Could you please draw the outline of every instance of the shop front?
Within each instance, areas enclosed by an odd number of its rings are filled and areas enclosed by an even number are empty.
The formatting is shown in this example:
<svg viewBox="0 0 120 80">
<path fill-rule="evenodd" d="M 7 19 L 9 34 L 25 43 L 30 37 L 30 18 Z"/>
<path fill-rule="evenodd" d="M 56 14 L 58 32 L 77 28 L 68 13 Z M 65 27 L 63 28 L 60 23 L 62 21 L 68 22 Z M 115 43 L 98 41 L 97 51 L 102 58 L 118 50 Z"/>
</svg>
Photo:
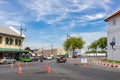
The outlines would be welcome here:
<svg viewBox="0 0 120 80">
<path fill-rule="evenodd" d="M 28 53 L 28 51 L 27 50 L 19 49 L 6 48 L 0 48 L 0 59 L 4 58 L 5 57 L 9 57 L 13 58 L 17 60 L 19 60 L 20 55 L 23 53 Z"/>
</svg>

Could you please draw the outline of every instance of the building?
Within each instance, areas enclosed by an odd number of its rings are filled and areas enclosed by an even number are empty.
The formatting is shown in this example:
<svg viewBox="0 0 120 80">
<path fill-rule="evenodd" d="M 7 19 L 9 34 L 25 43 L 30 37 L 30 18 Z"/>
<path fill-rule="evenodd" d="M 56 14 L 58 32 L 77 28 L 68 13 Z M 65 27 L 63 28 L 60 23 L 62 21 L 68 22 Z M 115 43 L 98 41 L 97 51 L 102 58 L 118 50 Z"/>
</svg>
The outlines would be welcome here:
<svg viewBox="0 0 120 80">
<path fill-rule="evenodd" d="M 119 10 L 115 12 L 106 18 L 105 21 L 108 22 L 108 26 L 107 37 L 107 41 L 108 47 L 107 45 L 108 52 L 107 53 L 108 59 L 113 60 L 120 60 L 120 10 Z"/>
<path fill-rule="evenodd" d="M 51 49 L 40 51 L 38 50 L 37 54 L 38 56 L 45 55 L 51 55 L 55 56 L 60 55 L 65 55 L 67 53 L 63 48 L 59 48 L 57 49 Z"/>
<path fill-rule="evenodd" d="M 14 28 L 12 27 L 4 27 L 0 26 L 0 58 L 6 57 L 10 57 L 14 58 L 18 60 L 19 59 L 19 55 L 24 52 L 24 53 L 28 52 L 22 49 L 23 42 L 25 38 L 25 37 L 22 33 L 22 35 L 19 34 L 21 33 Z"/>
</svg>

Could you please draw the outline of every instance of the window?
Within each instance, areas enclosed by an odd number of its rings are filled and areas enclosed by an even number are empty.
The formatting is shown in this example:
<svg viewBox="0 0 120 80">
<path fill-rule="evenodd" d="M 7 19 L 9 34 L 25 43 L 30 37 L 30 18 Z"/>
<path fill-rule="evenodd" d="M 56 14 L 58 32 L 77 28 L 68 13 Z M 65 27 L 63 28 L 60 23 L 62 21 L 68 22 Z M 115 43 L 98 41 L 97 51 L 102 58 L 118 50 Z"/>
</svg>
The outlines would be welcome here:
<svg viewBox="0 0 120 80">
<path fill-rule="evenodd" d="M 10 38 L 10 44 L 13 44 L 13 40 L 14 39 Z"/>
<path fill-rule="evenodd" d="M 0 45 L 2 42 L 2 36 L 0 36 Z"/>
<path fill-rule="evenodd" d="M 15 45 L 17 45 L 18 44 L 18 40 L 16 38 L 15 40 Z"/>
<path fill-rule="evenodd" d="M 21 40 L 19 40 L 19 45 L 21 45 Z"/>
<path fill-rule="evenodd" d="M 9 38 L 6 38 L 6 44 L 9 44 Z"/>
<path fill-rule="evenodd" d="M 22 45 L 22 41 L 19 39 L 15 39 L 15 45 L 17 45 L 21 46 Z"/>
<path fill-rule="evenodd" d="M 116 19 L 113 19 L 113 25 L 116 25 Z"/>
</svg>

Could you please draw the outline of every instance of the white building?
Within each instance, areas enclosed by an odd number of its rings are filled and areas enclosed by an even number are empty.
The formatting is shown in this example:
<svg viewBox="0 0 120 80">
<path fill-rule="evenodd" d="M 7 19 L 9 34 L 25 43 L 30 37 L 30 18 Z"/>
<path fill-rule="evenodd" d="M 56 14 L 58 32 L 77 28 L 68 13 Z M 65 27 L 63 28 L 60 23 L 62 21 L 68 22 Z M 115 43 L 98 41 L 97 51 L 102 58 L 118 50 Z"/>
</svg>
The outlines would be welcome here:
<svg viewBox="0 0 120 80">
<path fill-rule="evenodd" d="M 107 47 L 108 51 L 107 56 L 108 54 L 108 59 L 113 60 L 120 60 L 120 10 L 119 10 L 115 12 L 111 15 L 106 18 L 105 21 L 108 22 L 108 26 L 107 37 L 108 41 L 107 39 L 108 43 L 108 46 Z"/>
</svg>

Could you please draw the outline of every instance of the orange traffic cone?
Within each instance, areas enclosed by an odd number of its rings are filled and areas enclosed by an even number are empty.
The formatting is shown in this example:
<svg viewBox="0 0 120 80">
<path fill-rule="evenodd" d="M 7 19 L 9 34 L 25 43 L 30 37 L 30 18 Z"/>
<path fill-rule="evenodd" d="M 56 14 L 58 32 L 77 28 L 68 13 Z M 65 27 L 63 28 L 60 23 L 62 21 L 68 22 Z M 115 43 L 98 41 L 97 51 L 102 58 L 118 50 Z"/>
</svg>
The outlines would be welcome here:
<svg viewBox="0 0 120 80">
<path fill-rule="evenodd" d="M 14 65 L 13 63 L 13 61 L 10 65 L 12 69 Z"/>
<path fill-rule="evenodd" d="M 74 65 L 77 65 L 77 58 L 74 62 Z"/>
<path fill-rule="evenodd" d="M 22 69 L 23 68 L 19 67 L 18 72 L 18 74 L 22 74 Z"/>
<path fill-rule="evenodd" d="M 87 66 L 85 62 L 83 65 L 84 69 L 86 69 L 86 65 Z"/>
<path fill-rule="evenodd" d="M 47 72 L 50 73 L 51 73 L 51 69 L 49 65 Z"/>
<path fill-rule="evenodd" d="M 77 62 L 75 60 L 74 65 L 77 65 Z"/>
<path fill-rule="evenodd" d="M 28 66 L 28 64 L 29 63 L 25 62 L 25 66 Z"/>
<path fill-rule="evenodd" d="M 21 63 L 19 61 L 18 63 L 18 67 L 21 67 Z"/>
</svg>

